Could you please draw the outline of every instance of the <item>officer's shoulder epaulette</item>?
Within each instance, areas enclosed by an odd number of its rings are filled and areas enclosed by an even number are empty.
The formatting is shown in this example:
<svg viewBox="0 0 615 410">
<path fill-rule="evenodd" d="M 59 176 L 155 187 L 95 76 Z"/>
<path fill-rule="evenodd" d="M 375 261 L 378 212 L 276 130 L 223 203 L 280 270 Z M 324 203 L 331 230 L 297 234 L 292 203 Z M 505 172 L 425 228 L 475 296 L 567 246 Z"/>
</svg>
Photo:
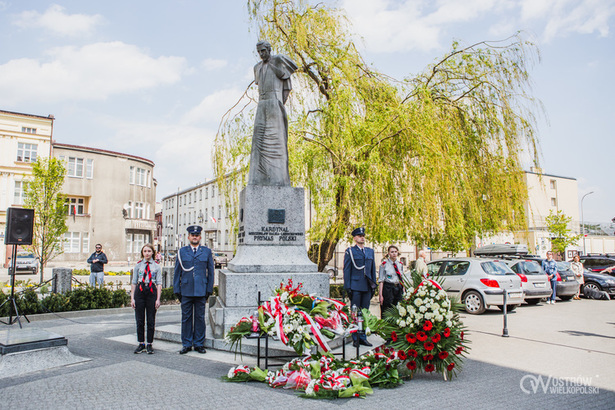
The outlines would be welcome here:
<svg viewBox="0 0 615 410">
<path fill-rule="evenodd" d="M 137 263 L 140 263 L 144 260 L 140 259 L 142 260 L 137 261 Z"/>
<path fill-rule="evenodd" d="M 386 260 L 383 260 L 382 263 L 382 265 L 385 265 L 386 264 Z"/>
</svg>

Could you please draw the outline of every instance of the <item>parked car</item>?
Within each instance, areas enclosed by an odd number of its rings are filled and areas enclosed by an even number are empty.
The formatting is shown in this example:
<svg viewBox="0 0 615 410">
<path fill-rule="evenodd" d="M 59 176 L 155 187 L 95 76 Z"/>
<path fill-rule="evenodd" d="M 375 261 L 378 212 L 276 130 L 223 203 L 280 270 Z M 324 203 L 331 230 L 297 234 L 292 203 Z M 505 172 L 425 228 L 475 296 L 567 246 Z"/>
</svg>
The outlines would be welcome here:
<svg viewBox="0 0 615 410">
<path fill-rule="evenodd" d="M 579 284 L 570 266 L 570 262 L 562 261 L 556 262 L 558 276 L 557 281 L 556 292 L 556 296 L 562 300 L 569 300 L 577 294 L 579 288 Z"/>
<path fill-rule="evenodd" d="M 587 287 L 593 289 L 607 292 L 612 298 L 615 297 L 615 278 L 607 274 L 595 272 L 586 269 L 584 272 L 584 283 L 583 287 Z"/>
<path fill-rule="evenodd" d="M 323 270 L 324 273 L 327 273 L 330 279 L 336 279 L 338 274 L 338 270 L 336 267 L 329 265 L 327 265 Z"/>
<path fill-rule="evenodd" d="M 523 259 L 512 259 L 503 261 L 520 277 L 525 297 L 525 302 L 532 305 L 538 304 L 542 299 L 551 296 L 552 292 L 548 277 L 548 276 L 541 267 L 541 265 L 538 261 Z"/>
<path fill-rule="evenodd" d="M 225 253 L 221 252 L 214 252 L 214 260 L 215 268 L 221 268 L 222 266 L 226 266 L 228 263 L 228 257 Z"/>
<path fill-rule="evenodd" d="M 600 272 L 607 268 L 615 266 L 615 256 L 611 254 L 601 255 L 588 255 L 580 256 L 580 261 L 584 266 L 588 270 L 596 272 Z"/>
<path fill-rule="evenodd" d="M 16 257 L 16 266 L 15 266 L 17 274 L 21 273 L 36 274 L 38 271 L 39 264 L 38 263 L 38 259 L 33 253 L 25 251 L 18 251 Z M 13 262 L 12 264 L 12 260 L 9 264 L 9 268 L 8 270 L 9 274 L 12 274 Z"/>
<path fill-rule="evenodd" d="M 463 303 L 467 312 L 471 314 L 482 314 L 488 307 L 495 306 L 503 310 L 503 290 L 508 291 L 507 310 L 512 311 L 523 302 L 523 291 L 521 285 L 521 280 L 510 268 L 500 261 L 478 258 L 448 258 L 433 261 L 428 263 L 428 271 L 430 275 L 442 280 L 443 286 L 449 296 L 456 297 Z"/>
</svg>

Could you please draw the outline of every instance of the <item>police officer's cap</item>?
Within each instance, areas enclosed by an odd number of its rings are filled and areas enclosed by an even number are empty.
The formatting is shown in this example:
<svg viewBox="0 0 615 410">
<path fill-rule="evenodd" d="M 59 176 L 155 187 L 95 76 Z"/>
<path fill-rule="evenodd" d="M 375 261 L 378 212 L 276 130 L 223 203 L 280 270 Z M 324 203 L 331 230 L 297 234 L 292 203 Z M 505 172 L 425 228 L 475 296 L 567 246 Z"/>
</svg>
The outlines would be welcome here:
<svg viewBox="0 0 615 410">
<path fill-rule="evenodd" d="M 202 230 L 202 227 L 197 225 L 192 225 L 187 228 L 188 233 L 191 234 L 196 235 L 200 235 Z"/>
<path fill-rule="evenodd" d="M 365 229 L 364 227 L 361 227 L 357 228 L 352 231 L 352 235 L 353 237 L 359 235 L 361 236 L 365 236 Z"/>
</svg>

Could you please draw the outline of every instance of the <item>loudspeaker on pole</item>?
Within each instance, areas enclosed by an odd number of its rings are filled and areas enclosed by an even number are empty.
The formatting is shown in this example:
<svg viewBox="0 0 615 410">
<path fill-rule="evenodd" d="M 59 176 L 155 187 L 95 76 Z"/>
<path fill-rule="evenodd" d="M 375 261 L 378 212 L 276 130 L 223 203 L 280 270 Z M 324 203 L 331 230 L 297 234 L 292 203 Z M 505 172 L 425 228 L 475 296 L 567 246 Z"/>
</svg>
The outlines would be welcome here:
<svg viewBox="0 0 615 410">
<path fill-rule="evenodd" d="M 34 209 L 12 208 L 7 208 L 7 214 L 5 240 L 5 245 L 31 245 L 33 239 Z"/>
</svg>

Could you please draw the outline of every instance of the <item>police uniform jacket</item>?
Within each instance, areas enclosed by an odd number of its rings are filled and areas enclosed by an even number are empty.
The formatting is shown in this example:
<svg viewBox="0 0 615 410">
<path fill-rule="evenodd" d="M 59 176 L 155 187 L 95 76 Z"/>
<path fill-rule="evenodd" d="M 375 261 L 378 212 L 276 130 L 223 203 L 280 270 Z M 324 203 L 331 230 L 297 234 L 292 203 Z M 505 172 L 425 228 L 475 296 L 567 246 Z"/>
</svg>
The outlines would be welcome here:
<svg viewBox="0 0 615 410">
<path fill-rule="evenodd" d="M 347 248 L 344 257 L 344 288 L 353 291 L 372 291 L 372 286 L 367 278 L 371 279 L 372 283 L 376 285 L 376 270 L 374 250 L 365 246 L 362 251 L 357 245 Z"/>
<path fill-rule="evenodd" d="M 199 246 L 195 254 L 192 247 L 189 245 L 180 248 L 175 262 L 174 275 L 174 293 L 178 293 L 183 296 L 196 297 L 205 297 L 207 293 L 211 294 L 213 292 L 214 280 L 214 262 L 212 253 L 210 249 L 204 246 Z"/>
</svg>

